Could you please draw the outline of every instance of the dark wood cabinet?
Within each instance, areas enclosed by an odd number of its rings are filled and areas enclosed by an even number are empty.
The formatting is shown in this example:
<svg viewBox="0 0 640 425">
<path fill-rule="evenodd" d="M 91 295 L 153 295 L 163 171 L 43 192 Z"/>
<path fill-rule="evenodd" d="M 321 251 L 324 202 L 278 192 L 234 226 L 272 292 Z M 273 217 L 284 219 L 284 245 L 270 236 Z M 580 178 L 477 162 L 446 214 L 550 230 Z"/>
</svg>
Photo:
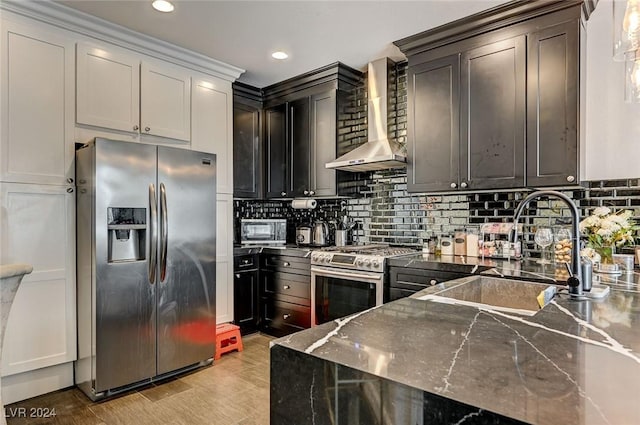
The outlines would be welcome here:
<svg viewBox="0 0 640 425">
<path fill-rule="evenodd" d="M 526 96 L 526 39 L 523 35 L 505 40 L 498 41 L 466 51 L 461 55 L 460 128 L 460 175 L 457 184 L 460 189 L 494 189 L 524 187 Z"/>
<path fill-rule="evenodd" d="M 243 335 L 258 331 L 259 315 L 259 266 L 257 254 L 248 254 L 234 257 L 234 323 L 239 326 Z"/>
<path fill-rule="evenodd" d="M 336 158 L 336 123 L 337 119 L 336 102 L 336 90 L 331 90 L 326 92 L 300 98 L 266 109 L 267 162 L 268 186 L 267 197 L 336 196 L 336 171 L 325 168 L 324 164 Z"/>
<path fill-rule="evenodd" d="M 287 116 L 287 103 L 264 109 L 265 127 L 265 139 L 266 197 L 269 198 L 289 196 L 288 171 L 289 159 L 288 161 Z"/>
<path fill-rule="evenodd" d="M 301 257 L 273 254 L 262 254 L 260 270 L 260 308 L 261 314 L 260 329 L 264 332 L 274 336 L 282 336 L 310 327 L 311 319 L 310 259 Z"/>
<path fill-rule="evenodd" d="M 579 179 L 579 94 L 580 20 L 576 20 L 552 26 L 529 34 L 528 49 L 527 93 L 528 97 L 527 166 L 527 183 L 531 186 L 549 186 L 575 184 Z"/>
<path fill-rule="evenodd" d="M 266 156 L 265 163 L 268 188 L 265 195 L 269 198 L 314 197 L 329 197 L 337 195 L 336 171 L 325 167 L 326 163 L 334 160 L 337 156 L 337 146 L 340 111 L 348 107 L 350 99 L 349 94 L 359 85 L 363 83 L 361 73 L 342 64 L 335 63 L 274 85 L 264 88 Z"/>
<path fill-rule="evenodd" d="M 311 183 L 311 172 L 313 159 L 311 154 L 312 146 L 312 142 L 310 137 L 312 121 L 310 114 L 310 97 L 306 96 L 302 98 L 288 103 L 288 130 L 290 157 L 288 183 L 288 195 L 295 197 L 307 195 L 312 190 Z"/>
<path fill-rule="evenodd" d="M 234 83 L 233 125 L 233 143 L 234 197 L 239 198 L 260 198 L 262 194 L 261 186 L 262 182 L 262 133 L 261 129 L 262 123 L 262 104 L 260 100 L 259 90 L 239 83 Z M 253 96 L 248 98 L 247 94 Z"/>
<path fill-rule="evenodd" d="M 408 57 L 408 192 L 419 192 L 516 188 L 530 186 L 556 186 L 578 184 L 580 171 L 579 139 L 580 75 L 581 48 L 584 49 L 584 20 L 593 9 L 578 1 L 511 2 L 486 12 L 395 42 Z"/>
<path fill-rule="evenodd" d="M 411 94 L 408 100 L 408 115 L 409 119 L 408 138 L 408 161 L 407 170 L 409 191 L 422 192 L 450 190 L 453 183 L 457 184 L 459 177 L 458 159 L 459 155 L 459 78 L 460 65 L 459 53 L 408 68 L 408 89 Z"/>
<path fill-rule="evenodd" d="M 337 194 L 336 181 L 336 170 L 325 168 L 325 164 L 336 159 L 337 153 L 336 143 L 337 135 L 338 97 L 345 100 L 340 102 L 340 107 L 347 102 L 347 95 L 343 92 L 339 92 L 335 90 L 330 90 L 310 97 L 310 109 L 311 151 L 310 168 L 311 188 L 316 193 L 312 196 L 333 196 Z"/>
<path fill-rule="evenodd" d="M 397 267 L 391 266 L 388 271 L 389 277 L 389 284 L 388 289 L 385 293 L 385 303 L 409 296 L 423 289 L 440 283 L 459 278 L 468 276 L 470 274 L 437 270 L 431 270 L 403 267 Z"/>
</svg>

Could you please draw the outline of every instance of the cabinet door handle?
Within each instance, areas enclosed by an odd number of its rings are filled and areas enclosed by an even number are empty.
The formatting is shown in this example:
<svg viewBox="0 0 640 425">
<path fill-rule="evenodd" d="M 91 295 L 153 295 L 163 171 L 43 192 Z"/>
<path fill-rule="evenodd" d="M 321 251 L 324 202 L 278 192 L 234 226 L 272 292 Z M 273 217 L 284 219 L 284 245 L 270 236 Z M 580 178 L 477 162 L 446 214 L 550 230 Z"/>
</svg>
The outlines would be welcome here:
<svg viewBox="0 0 640 425">
<path fill-rule="evenodd" d="M 138 125 L 134 125 L 133 128 L 134 131 L 138 131 L 139 130 L 139 126 Z"/>
<path fill-rule="evenodd" d="M 74 180 L 73 178 L 67 178 L 67 183 L 71 184 L 75 181 Z"/>
<path fill-rule="evenodd" d="M 468 186 L 466 182 L 462 182 L 460 186 L 462 188 L 467 188 Z"/>
<path fill-rule="evenodd" d="M 309 193 L 310 195 L 314 195 L 315 193 L 315 191 L 310 191 Z"/>
<path fill-rule="evenodd" d="M 145 127 L 145 131 L 148 132 L 150 131 L 150 127 Z"/>
<path fill-rule="evenodd" d="M 291 288 L 290 287 L 289 285 L 285 285 L 284 284 L 283 289 L 287 290 Z"/>
<path fill-rule="evenodd" d="M 235 274 L 235 277 L 239 279 L 241 277 L 240 274 L 236 273 L 238 274 Z"/>
<path fill-rule="evenodd" d="M 290 263 L 289 262 L 284 262 L 283 264 L 285 267 L 289 267 L 290 265 Z"/>
<path fill-rule="evenodd" d="M 429 283 L 431 284 L 429 285 L 433 285 L 437 284 L 437 281 L 435 279 L 431 279 Z"/>
<path fill-rule="evenodd" d="M 292 315 L 288 314 L 284 314 L 283 317 L 284 320 L 286 320 Z"/>
<path fill-rule="evenodd" d="M 286 196 L 286 192 L 282 191 L 284 192 L 281 192 L 281 196 Z"/>
<path fill-rule="evenodd" d="M 566 179 L 569 183 L 570 181 L 570 183 L 575 181 L 575 177 L 571 175 L 569 177 L 568 175 Z"/>
<path fill-rule="evenodd" d="M 309 191 L 308 190 L 304 190 L 303 194 L 304 192 L 304 195 L 309 195 Z"/>
<path fill-rule="evenodd" d="M 457 186 L 457 184 L 456 183 L 452 183 L 451 182 L 450 187 L 455 189 Z"/>
<path fill-rule="evenodd" d="M 73 193 L 74 189 L 72 188 L 67 188 L 66 191 L 68 193 Z"/>
</svg>

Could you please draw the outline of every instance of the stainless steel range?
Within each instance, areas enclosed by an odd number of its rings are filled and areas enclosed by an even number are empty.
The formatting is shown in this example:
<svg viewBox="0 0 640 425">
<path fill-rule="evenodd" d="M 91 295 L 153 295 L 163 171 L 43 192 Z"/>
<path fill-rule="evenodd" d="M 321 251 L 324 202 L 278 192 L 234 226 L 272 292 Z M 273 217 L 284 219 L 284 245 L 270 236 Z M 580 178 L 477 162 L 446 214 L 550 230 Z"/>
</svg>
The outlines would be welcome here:
<svg viewBox="0 0 640 425">
<path fill-rule="evenodd" d="M 382 304 L 383 300 L 386 259 L 417 252 L 410 248 L 391 247 L 384 245 L 356 246 L 332 247 L 314 251 L 311 255 L 311 303 L 312 325 L 316 325 L 328 322 Z"/>
</svg>

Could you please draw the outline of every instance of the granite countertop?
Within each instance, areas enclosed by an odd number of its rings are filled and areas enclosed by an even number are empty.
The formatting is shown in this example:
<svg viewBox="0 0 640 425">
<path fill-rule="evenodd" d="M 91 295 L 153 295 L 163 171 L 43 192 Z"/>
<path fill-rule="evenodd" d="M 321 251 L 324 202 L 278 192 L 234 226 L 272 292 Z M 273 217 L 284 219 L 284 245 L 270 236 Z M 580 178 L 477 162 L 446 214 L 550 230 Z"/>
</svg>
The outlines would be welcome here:
<svg viewBox="0 0 640 425">
<path fill-rule="evenodd" d="M 618 278 L 603 278 L 615 288 L 602 300 L 577 300 L 561 293 L 533 317 L 470 306 L 448 304 L 417 298 L 453 286 L 455 282 L 446 282 L 426 289 L 410 297 L 386 304 L 273 341 L 277 345 L 439 396 L 525 422 L 543 424 L 640 424 L 640 293 L 629 288 L 615 289 L 616 285 L 627 285 L 628 280 L 618 284 Z M 508 268 L 498 268 L 504 275 Z"/>
<path fill-rule="evenodd" d="M 553 264 L 543 265 L 537 264 L 535 260 L 520 260 L 486 259 L 461 256 L 436 256 L 432 254 L 416 253 L 388 259 L 388 266 L 407 267 L 429 270 L 464 272 L 473 274 L 494 275 L 515 279 L 554 283 L 560 285 L 565 285 L 566 280 L 569 275 L 564 264 Z M 617 275 L 593 273 L 593 285 L 601 284 L 608 285 L 613 289 L 628 291 L 640 292 L 640 270 L 636 268 L 633 273 L 625 273 Z"/>
<path fill-rule="evenodd" d="M 284 255 L 302 257 L 308 257 L 313 249 L 317 249 L 319 248 L 307 247 L 300 247 L 294 244 L 285 244 L 287 245 L 275 246 L 271 245 L 255 246 L 234 246 L 234 256 L 251 254 L 262 253 L 280 254 Z"/>
</svg>

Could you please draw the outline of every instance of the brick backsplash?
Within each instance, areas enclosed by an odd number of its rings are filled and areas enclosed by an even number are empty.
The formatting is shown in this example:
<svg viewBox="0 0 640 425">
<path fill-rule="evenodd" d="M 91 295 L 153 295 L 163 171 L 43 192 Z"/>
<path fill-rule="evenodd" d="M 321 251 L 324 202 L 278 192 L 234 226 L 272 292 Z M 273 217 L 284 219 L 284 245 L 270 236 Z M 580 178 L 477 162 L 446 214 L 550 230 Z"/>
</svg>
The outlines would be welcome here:
<svg viewBox="0 0 640 425">
<path fill-rule="evenodd" d="M 458 228 L 479 227 L 481 223 L 511 222 L 517 204 L 530 192 L 526 190 L 483 193 L 445 194 L 416 194 L 406 192 L 406 173 L 397 170 L 374 173 L 366 191 L 362 191 L 363 198 L 349 200 L 347 207 L 350 216 L 363 223 L 357 234 L 358 238 L 363 243 L 384 243 L 419 246 L 430 238 L 453 233 Z M 640 219 L 640 179 L 590 181 L 586 188 L 565 189 L 561 191 L 576 201 L 583 217 L 589 214 L 596 206 L 608 206 L 614 209 L 633 209 L 636 219 Z M 567 226 L 570 222 L 570 212 L 561 200 L 543 199 L 532 202 L 522 217 L 525 241 L 524 249 L 529 255 L 538 256 L 539 252 L 533 241 L 533 233 L 536 226 Z"/>
</svg>

